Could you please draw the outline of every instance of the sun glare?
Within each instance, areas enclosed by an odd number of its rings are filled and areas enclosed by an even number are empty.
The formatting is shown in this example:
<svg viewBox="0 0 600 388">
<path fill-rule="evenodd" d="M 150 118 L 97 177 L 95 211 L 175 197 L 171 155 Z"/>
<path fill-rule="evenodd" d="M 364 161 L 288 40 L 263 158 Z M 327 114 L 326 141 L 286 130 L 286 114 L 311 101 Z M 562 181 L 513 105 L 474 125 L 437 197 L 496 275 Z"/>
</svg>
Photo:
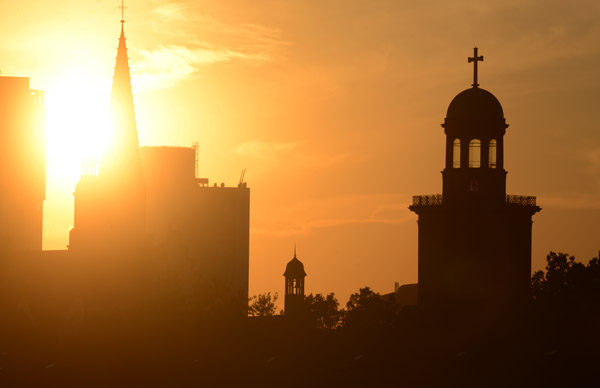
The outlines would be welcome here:
<svg viewBox="0 0 600 388">
<path fill-rule="evenodd" d="M 76 181 L 82 170 L 83 165 L 88 165 L 97 161 L 106 142 L 108 125 L 108 107 L 110 84 L 99 80 L 92 75 L 80 73 L 57 78 L 58 82 L 54 87 L 48 88 L 46 93 L 47 125 L 46 131 L 47 141 L 47 167 L 48 175 L 63 181 Z"/>
</svg>

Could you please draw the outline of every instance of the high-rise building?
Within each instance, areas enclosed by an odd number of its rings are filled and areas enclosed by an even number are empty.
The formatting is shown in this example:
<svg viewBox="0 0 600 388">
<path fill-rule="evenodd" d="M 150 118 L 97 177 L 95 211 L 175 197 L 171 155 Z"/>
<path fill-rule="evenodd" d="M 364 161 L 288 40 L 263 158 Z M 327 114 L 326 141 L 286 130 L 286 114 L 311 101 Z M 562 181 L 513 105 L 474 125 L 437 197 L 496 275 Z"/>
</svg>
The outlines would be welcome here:
<svg viewBox="0 0 600 388">
<path fill-rule="evenodd" d="M 439 195 L 414 196 L 410 209 L 418 214 L 418 303 L 422 308 L 437 311 L 488 306 L 498 311 L 513 308 L 528 301 L 531 269 L 532 215 L 539 211 L 535 197 L 527 196 L 506 195 L 506 172 L 504 168 L 504 137 L 507 127 L 502 106 L 494 95 L 479 87 L 477 80 L 477 62 L 484 59 L 476 53 L 468 62 L 474 62 L 474 81 L 471 88 L 459 93 L 449 105 L 443 126 L 446 136 L 446 155 L 443 176 L 443 193 Z"/>
<path fill-rule="evenodd" d="M 142 147 L 141 154 L 147 193 L 146 221 L 148 237 L 153 251 L 163 266 L 161 271 L 176 295 L 190 305 L 202 306 L 202 310 L 222 315 L 247 316 L 249 268 L 249 222 L 250 190 L 242 179 L 237 187 L 227 187 L 223 184 L 208 185 L 208 179 L 195 177 L 196 149 L 184 147 Z"/>
<path fill-rule="evenodd" d="M 0 250 L 33 251 L 42 251 L 42 227 L 43 207 L 46 191 L 45 124 L 44 92 L 30 89 L 29 78 L 23 77 L 9 77 L 1 76 L 0 81 L 0 180 L 1 184 L 0 197 Z"/>
</svg>

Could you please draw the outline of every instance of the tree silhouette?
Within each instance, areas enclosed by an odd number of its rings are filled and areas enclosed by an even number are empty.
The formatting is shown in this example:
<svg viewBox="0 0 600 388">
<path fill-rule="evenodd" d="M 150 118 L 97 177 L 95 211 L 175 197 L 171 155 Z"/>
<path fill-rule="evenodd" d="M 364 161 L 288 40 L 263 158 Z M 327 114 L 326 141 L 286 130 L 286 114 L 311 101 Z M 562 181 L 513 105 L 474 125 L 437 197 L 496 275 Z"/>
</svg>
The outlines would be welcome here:
<svg viewBox="0 0 600 388">
<path fill-rule="evenodd" d="M 312 293 L 305 297 L 305 301 L 310 319 L 315 323 L 316 327 L 327 329 L 334 329 L 339 326 L 341 319 L 341 313 L 339 309 L 339 302 L 335 297 L 334 293 L 330 293 L 325 297 L 320 293 L 313 295 Z"/>
<path fill-rule="evenodd" d="M 248 299 L 248 315 L 255 317 L 261 317 L 274 316 L 276 309 L 276 302 L 278 298 L 278 293 L 274 293 L 272 296 L 270 292 L 261 294 L 255 295 Z"/>
<path fill-rule="evenodd" d="M 576 261 L 575 257 L 564 253 L 550 252 L 547 256 L 546 271 L 537 271 L 532 276 L 532 296 L 534 301 L 539 304 L 561 308 L 581 306 L 600 302 L 600 263 L 598 258 L 593 258 L 587 265 Z"/>
<path fill-rule="evenodd" d="M 398 314 L 398 306 L 391 300 L 386 298 L 375 292 L 368 287 L 360 288 L 359 292 L 351 295 L 346 305 L 347 309 L 344 314 L 343 321 L 344 327 L 353 328 L 362 328 L 378 326 L 390 325 L 394 323 Z"/>
</svg>

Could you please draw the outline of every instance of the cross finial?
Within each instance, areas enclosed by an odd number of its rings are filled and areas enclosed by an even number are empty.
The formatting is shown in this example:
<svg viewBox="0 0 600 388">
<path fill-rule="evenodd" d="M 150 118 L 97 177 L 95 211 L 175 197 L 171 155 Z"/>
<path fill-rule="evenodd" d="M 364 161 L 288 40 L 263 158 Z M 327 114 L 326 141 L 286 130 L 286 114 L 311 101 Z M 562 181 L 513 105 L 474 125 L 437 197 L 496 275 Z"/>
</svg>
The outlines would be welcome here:
<svg viewBox="0 0 600 388">
<path fill-rule="evenodd" d="M 121 9 L 122 16 L 121 23 L 124 23 L 124 10 L 128 8 L 124 6 L 124 0 L 122 0 L 121 3 L 121 5 L 117 8 Z"/>
<path fill-rule="evenodd" d="M 478 56 L 478 49 L 476 46 L 474 49 L 474 56 L 472 57 L 468 57 L 468 63 L 473 62 L 474 62 L 474 75 L 472 87 L 476 88 L 479 86 L 477 76 L 478 76 L 477 69 L 477 62 L 479 61 L 483 61 L 485 57 L 481 56 Z"/>
<path fill-rule="evenodd" d="M 294 245 L 294 258 L 296 258 L 296 242 Z"/>
</svg>

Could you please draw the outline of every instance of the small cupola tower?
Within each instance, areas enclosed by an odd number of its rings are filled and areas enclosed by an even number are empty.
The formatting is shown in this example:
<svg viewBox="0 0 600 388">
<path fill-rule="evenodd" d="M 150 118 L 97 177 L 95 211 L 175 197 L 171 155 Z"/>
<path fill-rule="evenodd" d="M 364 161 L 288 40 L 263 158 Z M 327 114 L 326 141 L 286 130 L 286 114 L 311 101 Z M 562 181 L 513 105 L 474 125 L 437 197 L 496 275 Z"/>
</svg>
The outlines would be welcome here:
<svg viewBox="0 0 600 388">
<path fill-rule="evenodd" d="M 283 275 L 285 278 L 285 314 L 291 316 L 296 316 L 301 313 L 304 299 L 304 291 L 306 272 L 305 272 L 303 263 L 296 258 L 296 247 L 294 247 L 294 257 L 287 264 L 286 269 Z"/>
<path fill-rule="evenodd" d="M 442 125 L 446 135 L 446 149 L 445 168 L 443 172 L 443 194 L 444 202 L 468 201 L 479 200 L 503 203 L 506 195 L 506 172 L 504 168 L 503 149 L 503 139 L 507 126 L 501 104 L 493 94 L 479 87 L 477 79 L 477 63 L 483 60 L 483 56 L 478 56 L 478 49 L 474 48 L 474 57 L 469 57 L 468 61 L 474 63 L 474 72 L 472 88 L 462 91 L 451 102 L 448 108 L 446 117 Z"/>
</svg>

